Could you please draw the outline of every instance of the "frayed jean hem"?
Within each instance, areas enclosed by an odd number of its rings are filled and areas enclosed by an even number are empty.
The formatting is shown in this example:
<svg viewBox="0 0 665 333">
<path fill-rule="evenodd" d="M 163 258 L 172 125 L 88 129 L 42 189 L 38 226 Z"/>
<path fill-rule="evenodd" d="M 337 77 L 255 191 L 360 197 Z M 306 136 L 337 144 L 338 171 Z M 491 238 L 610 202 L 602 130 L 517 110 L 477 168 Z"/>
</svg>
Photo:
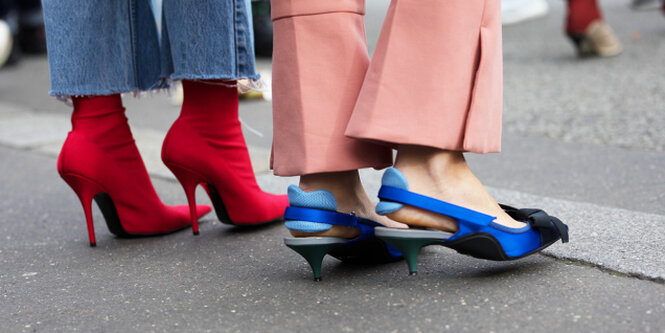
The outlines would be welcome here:
<svg viewBox="0 0 665 333">
<path fill-rule="evenodd" d="M 172 75 L 168 78 L 163 78 L 150 88 L 145 89 L 141 89 L 134 87 L 112 88 L 88 90 L 53 90 L 49 91 L 49 95 L 54 96 L 59 100 L 70 103 L 72 97 L 95 96 L 106 96 L 116 94 L 125 94 L 130 93 L 134 96 L 141 96 L 147 94 L 169 92 L 173 81 L 184 80 L 201 80 L 199 81 L 212 80 L 236 81 L 236 84 L 230 84 L 218 82 L 209 82 L 207 83 L 223 85 L 229 87 L 236 87 L 243 93 L 251 91 L 263 91 L 269 89 L 261 78 L 261 75 L 257 73 L 251 76 L 243 77 L 238 77 L 230 75 L 198 75 L 186 74 Z"/>
</svg>

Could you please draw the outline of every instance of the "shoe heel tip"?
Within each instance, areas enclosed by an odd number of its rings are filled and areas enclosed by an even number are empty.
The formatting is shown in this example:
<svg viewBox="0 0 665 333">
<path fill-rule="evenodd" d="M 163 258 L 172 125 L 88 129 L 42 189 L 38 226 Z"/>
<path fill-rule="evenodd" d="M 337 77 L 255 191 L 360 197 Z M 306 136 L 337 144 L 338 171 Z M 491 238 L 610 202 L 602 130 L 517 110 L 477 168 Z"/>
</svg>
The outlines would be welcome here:
<svg viewBox="0 0 665 333">
<path fill-rule="evenodd" d="M 409 276 L 416 276 L 417 275 L 417 271 L 412 271 L 414 272 L 409 272 Z"/>
<path fill-rule="evenodd" d="M 90 245 L 90 247 L 96 247 L 96 243 L 95 242 L 91 242 Z"/>
<path fill-rule="evenodd" d="M 320 282 L 322 280 L 321 277 L 315 277 L 313 280 L 316 282 Z"/>
<path fill-rule="evenodd" d="M 197 236 L 198 234 L 199 236 L 199 231 L 193 231 L 193 235 Z"/>
</svg>

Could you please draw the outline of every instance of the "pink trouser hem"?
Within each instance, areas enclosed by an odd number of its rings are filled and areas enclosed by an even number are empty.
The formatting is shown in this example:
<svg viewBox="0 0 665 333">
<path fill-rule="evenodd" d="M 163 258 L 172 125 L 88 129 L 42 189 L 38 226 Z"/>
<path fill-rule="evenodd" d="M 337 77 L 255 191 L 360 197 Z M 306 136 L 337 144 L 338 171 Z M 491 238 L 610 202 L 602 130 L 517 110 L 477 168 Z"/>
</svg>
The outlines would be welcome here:
<svg viewBox="0 0 665 333">
<path fill-rule="evenodd" d="M 281 0 L 277 1 L 273 0 L 271 3 L 271 17 L 273 21 L 294 16 L 313 15 L 337 12 L 346 12 L 364 15 L 365 13 L 365 5 L 364 1 L 352 0 L 327 0 L 323 1 L 309 0 Z"/>
<path fill-rule="evenodd" d="M 363 1 L 273 0 L 273 6 L 281 8 L 274 23 L 275 43 L 273 63 L 274 157 L 272 166 L 278 176 L 349 170 L 364 167 L 382 168 L 392 163 L 391 148 L 401 144 L 429 146 L 441 149 L 480 153 L 500 152 L 501 146 L 502 72 L 500 2 L 495 0 L 476 1 L 460 0 L 392 0 L 374 55 L 370 63 L 367 53 L 362 12 L 351 12 L 350 7 L 359 8 Z"/>
<path fill-rule="evenodd" d="M 392 151 L 384 146 L 348 138 L 344 134 L 360 90 L 369 61 L 365 39 L 363 16 L 356 13 L 340 12 L 315 15 L 291 16 L 273 21 L 276 43 L 273 54 L 273 121 L 275 128 L 273 139 L 273 157 L 271 165 L 276 175 L 284 176 L 350 170 L 366 167 L 382 168 L 392 164 Z"/>
</svg>

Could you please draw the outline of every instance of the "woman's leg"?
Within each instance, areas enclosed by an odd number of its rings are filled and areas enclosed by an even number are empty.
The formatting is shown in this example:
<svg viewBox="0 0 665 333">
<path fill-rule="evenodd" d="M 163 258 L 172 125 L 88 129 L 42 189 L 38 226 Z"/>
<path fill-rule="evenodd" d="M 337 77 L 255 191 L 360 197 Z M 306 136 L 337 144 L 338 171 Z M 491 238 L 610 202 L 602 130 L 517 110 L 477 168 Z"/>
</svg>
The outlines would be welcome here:
<svg viewBox="0 0 665 333">
<path fill-rule="evenodd" d="M 255 71 L 253 38 L 251 20 L 251 8 L 248 0 L 229 1 L 225 0 L 203 0 L 194 2 L 173 0 L 163 0 L 163 28 L 162 44 L 163 58 L 162 75 L 171 79 L 234 80 L 243 78 L 257 79 L 261 76 Z"/>
<path fill-rule="evenodd" d="M 454 0 L 442 2 L 437 0 L 392 0 L 370 65 L 353 114 L 348 124 L 345 134 L 353 138 L 399 144 L 423 145 L 441 149 L 485 153 L 500 151 L 502 99 L 502 65 L 500 3 L 494 0 L 476 1 Z"/>
<path fill-rule="evenodd" d="M 45 25 L 47 32 L 47 44 L 51 84 L 50 94 L 62 96 L 79 96 L 108 95 L 116 93 L 133 92 L 160 87 L 159 45 L 154 20 L 147 0 L 106 1 L 102 0 L 81 0 L 64 3 L 56 0 L 43 0 Z"/>
<path fill-rule="evenodd" d="M 348 138 L 343 134 L 358 96 L 369 61 L 366 45 L 364 25 L 364 0 L 327 1 L 323 0 L 272 0 L 275 46 L 273 58 L 274 159 L 272 165 L 276 175 L 287 176 L 353 170 L 366 167 L 385 167 L 392 164 L 391 150 L 383 146 Z"/>
<path fill-rule="evenodd" d="M 44 0 L 44 5 L 51 83 L 51 94 L 73 97 L 72 128 L 58 158 L 58 172 L 80 197 L 86 215 L 91 245 L 95 243 L 90 207 L 93 196 L 97 200 L 112 232 L 119 236 L 155 234 L 169 232 L 186 226 L 189 222 L 189 213 L 186 207 L 172 207 L 163 205 L 155 192 L 133 139 L 124 111 L 119 93 L 153 88 L 159 84 L 159 63 L 153 60 L 158 59 L 159 51 L 155 24 L 146 1 L 106 1 L 102 0 L 66 2 Z M 209 207 L 198 207 L 202 215 L 209 211 Z"/>
<path fill-rule="evenodd" d="M 223 222 L 234 224 L 256 224 L 280 219 L 288 203 L 286 196 L 269 194 L 262 191 L 256 182 L 238 115 L 238 100 L 236 80 L 244 78 L 255 80 L 260 77 L 255 70 L 250 6 L 248 1 L 205 0 L 195 1 L 164 0 L 163 19 L 163 75 L 175 79 L 183 79 L 184 99 L 180 116 L 171 128 L 165 140 L 162 152 L 162 159 L 180 180 L 193 206 L 194 200 L 194 188 L 203 182 L 215 205 L 218 217 Z M 196 216 L 191 216 L 197 233 Z"/>
<path fill-rule="evenodd" d="M 456 0 L 443 2 L 436 0 L 394 0 L 391 5 L 373 58 L 346 134 L 354 138 L 386 142 L 397 146 L 398 153 L 395 166 L 407 176 L 411 191 L 437 198 L 499 217 L 498 222 L 512 226 L 519 225 L 499 208 L 467 166 L 461 151 L 481 153 L 500 151 L 502 95 L 502 73 L 500 5 L 498 1 L 476 1 Z M 458 227 L 450 218 L 406 206 L 389 216 L 396 221 L 453 231 Z"/>
<path fill-rule="evenodd" d="M 273 168 L 276 175 L 285 176 L 301 175 L 300 188 L 308 192 L 321 189 L 332 192 L 338 203 L 338 211 L 348 213 L 355 212 L 357 215 L 390 224 L 389 220 L 376 215 L 372 203 L 361 184 L 357 169 L 365 167 L 383 168 L 392 164 L 391 150 L 385 146 L 348 138 L 343 134 L 353 109 L 369 62 L 365 38 L 363 0 L 327 1 L 298 0 L 272 0 L 272 13 L 274 22 L 273 85 L 274 143 Z M 352 237 L 358 233 L 356 229 L 336 226 L 327 231 L 316 235 Z"/>
<path fill-rule="evenodd" d="M 344 213 L 351 213 L 394 227 L 400 227 L 401 225 L 375 213 L 374 204 L 365 191 L 361 181 L 357 170 L 348 171 L 310 174 L 301 176 L 299 186 L 304 192 L 310 192 L 318 190 L 326 190 L 332 193 L 336 200 L 338 205 L 337 210 Z M 291 231 L 292 235 L 297 236 L 327 236 L 351 238 L 356 237 L 360 232 L 356 229 L 351 227 L 339 226 L 335 226 L 327 231 L 316 233 L 308 233 Z"/>
</svg>

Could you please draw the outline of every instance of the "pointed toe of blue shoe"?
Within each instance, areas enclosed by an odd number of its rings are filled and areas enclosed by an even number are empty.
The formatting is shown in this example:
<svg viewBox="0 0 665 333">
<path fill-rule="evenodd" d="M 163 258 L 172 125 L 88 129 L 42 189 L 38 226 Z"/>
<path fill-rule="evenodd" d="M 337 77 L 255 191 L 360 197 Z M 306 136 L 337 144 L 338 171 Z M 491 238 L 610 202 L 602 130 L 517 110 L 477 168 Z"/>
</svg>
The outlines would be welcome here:
<svg viewBox="0 0 665 333">
<path fill-rule="evenodd" d="M 519 228 L 510 228 L 494 222 L 496 217 L 415 193 L 408 190 L 408 182 L 402 173 L 394 168 L 389 168 L 384 174 L 379 195 L 380 202 L 377 206 L 377 214 L 388 214 L 400 209 L 404 204 L 430 211 L 453 218 L 457 221 L 459 229 L 456 233 L 445 238 L 438 236 L 423 236 L 428 242 L 419 242 L 413 241 L 418 237 L 407 236 L 411 233 L 417 232 L 421 234 L 428 231 L 418 230 L 407 230 L 384 238 L 388 243 L 401 242 L 402 246 L 406 244 L 431 244 L 435 243 L 452 248 L 461 253 L 484 259 L 495 260 L 510 260 L 520 258 L 539 251 L 561 239 L 563 243 L 568 241 L 568 227 L 555 217 L 547 215 L 544 211 L 536 209 L 518 209 L 508 206 L 502 205 L 503 209 L 516 220 L 527 222 L 526 226 Z M 405 243 L 404 239 L 410 240 Z"/>
</svg>

